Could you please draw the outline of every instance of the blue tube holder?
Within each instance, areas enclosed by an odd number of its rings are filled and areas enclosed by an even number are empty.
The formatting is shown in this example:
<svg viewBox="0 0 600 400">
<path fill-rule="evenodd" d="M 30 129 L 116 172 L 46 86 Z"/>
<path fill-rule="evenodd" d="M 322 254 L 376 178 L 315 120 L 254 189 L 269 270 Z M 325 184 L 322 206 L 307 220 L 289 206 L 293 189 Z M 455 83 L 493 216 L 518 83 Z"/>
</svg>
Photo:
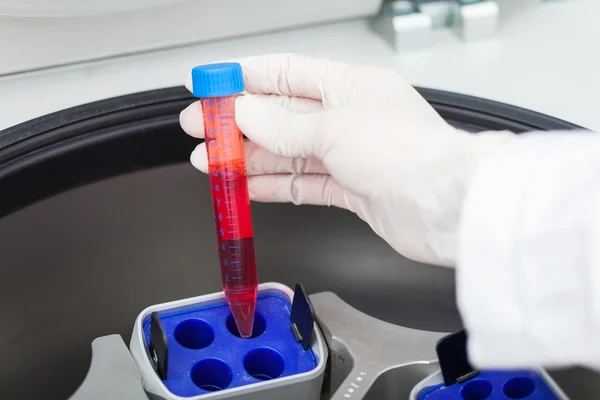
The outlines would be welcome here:
<svg viewBox="0 0 600 400">
<path fill-rule="evenodd" d="M 441 371 L 436 372 L 418 384 L 411 392 L 410 400 L 513 400 L 517 399 L 528 400 L 568 400 L 566 396 L 546 372 L 542 370 L 483 370 L 472 378 L 444 387 Z"/>
<path fill-rule="evenodd" d="M 319 399 L 327 358 L 327 349 L 316 322 L 310 348 L 306 351 L 296 338 L 291 328 L 290 313 L 294 293 L 289 287 L 276 283 L 259 284 L 253 335 L 246 340 L 240 337 L 223 292 L 151 306 L 140 313 L 136 320 L 130 345 L 130 351 L 142 374 L 144 388 L 148 394 L 164 399 L 188 400 L 233 398 L 240 399 Z M 167 375 L 165 379 L 160 377 L 153 365 L 150 349 L 150 327 L 151 315 L 157 312 L 168 343 Z"/>
</svg>

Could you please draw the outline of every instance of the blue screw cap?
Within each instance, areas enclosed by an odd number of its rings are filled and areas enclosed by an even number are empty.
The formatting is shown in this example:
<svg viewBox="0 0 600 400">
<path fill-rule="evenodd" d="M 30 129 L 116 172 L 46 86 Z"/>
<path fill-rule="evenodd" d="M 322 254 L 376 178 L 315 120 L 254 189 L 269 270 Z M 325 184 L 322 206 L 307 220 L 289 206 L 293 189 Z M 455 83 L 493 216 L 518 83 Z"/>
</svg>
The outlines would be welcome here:
<svg viewBox="0 0 600 400">
<path fill-rule="evenodd" d="M 240 93 L 244 91 L 244 83 L 241 65 L 238 63 L 219 63 L 199 66 L 192 69 L 192 87 L 194 96 L 200 98 L 206 98 L 227 96 Z"/>
</svg>

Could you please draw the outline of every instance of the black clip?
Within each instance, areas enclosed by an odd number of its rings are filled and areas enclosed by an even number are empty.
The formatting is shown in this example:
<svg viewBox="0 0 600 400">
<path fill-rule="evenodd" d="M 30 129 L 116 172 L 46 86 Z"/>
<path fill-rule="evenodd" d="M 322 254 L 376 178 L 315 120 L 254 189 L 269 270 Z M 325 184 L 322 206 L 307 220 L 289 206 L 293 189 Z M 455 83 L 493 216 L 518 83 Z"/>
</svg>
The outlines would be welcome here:
<svg viewBox="0 0 600 400">
<path fill-rule="evenodd" d="M 150 342 L 149 347 L 150 355 L 154 369 L 155 369 L 162 380 L 166 380 L 168 371 L 168 340 L 164 328 L 157 312 L 153 312 L 151 315 L 150 330 Z"/>
<path fill-rule="evenodd" d="M 474 369 L 468 361 L 467 350 L 467 332 L 463 330 L 447 336 L 439 340 L 436 346 L 436 350 L 445 386 L 449 386 L 455 383 L 464 381 L 478 375 L 479 371 Z"/>
<path fill-rule="evenodd" d="M 298 342 L 301 342 L 305 351 L 309 349 L 314 329 L 315 314 L 313 306 L 302 284 L 299 283 L 295 285 L 295 289 L 290 316 L 291 324 L 291 328 Z"/>
</svg>

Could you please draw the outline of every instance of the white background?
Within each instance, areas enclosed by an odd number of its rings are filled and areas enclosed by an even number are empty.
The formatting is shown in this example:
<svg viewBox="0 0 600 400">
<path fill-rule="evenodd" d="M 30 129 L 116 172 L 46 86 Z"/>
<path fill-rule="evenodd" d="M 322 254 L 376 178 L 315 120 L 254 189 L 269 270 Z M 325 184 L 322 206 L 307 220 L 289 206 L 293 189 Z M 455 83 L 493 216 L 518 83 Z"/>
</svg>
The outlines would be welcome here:
<svg viewBox="0 0 600 400">
<path fill-rule="evenodd" d="M 600 131 L 600 22 L 600 0 L 567 0 L 550 3 L 528 0 L 497 0 L 501 7 L 501 22 L 496 37 L 475 43 L 464 43 L 450 30 L 435 31 L 432 46 L 424 50 L 402 55 L 396 53 L 376 34 L 372 32 L 366 21 L 355 21 L 305 28 L 226 41 L 216 42 L 68 67 L 0 78 L 0 129 L 52 112 L 95 100 L 146 90 L 183 84 L 186 72 L 196 64 L 240 56 L 274 52 L 298 52 L 361 63 L 370 63 L 397 69 L 414 85 L 459 92 L 504 102 L 541 112 Z"/>
</svg>

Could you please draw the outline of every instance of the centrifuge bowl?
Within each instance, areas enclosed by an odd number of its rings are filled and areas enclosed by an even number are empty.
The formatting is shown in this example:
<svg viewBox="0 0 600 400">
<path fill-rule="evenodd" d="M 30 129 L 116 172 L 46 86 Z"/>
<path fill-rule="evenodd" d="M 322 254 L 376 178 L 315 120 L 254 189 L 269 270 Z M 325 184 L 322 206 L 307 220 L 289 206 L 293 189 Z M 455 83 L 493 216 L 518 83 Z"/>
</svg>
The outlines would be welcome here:
<svg viewBox="0 0 600 400">
<path fill-rule="evenodd" d="M 3 398 L 67 398 L 84 378 L 90 363 L 90 341 L 99 336 L 118 332 L 128 342 L 135 316 L 148 305 L 219 290 L 220 284 L 208 180 L 188 164 L 189 154 L 198 141 L 185 135 L 178 126 L 178 113 L 193 100 L 184 88 L 169 88 L 106 100 L 48 115 L 0 132 L 0 253 L 1 257 L 0 302 L 0 392 Z M 412 328 L 450 331 L 462 328 L 455 304 L 453 271 L 408 261 L 397 254 L 354 215 L 342 210 L 317 207 L 254 203 L 253 210 L 260 281 L 278 281 L 290 285 L 301 281 L 310 292 L 334 291 L 353 306 L 376 317 Z M 420 89 L 421 93 L 452 124 L 474 132 L 489 129 L 510 129 L 517 132 L 576 128 L 571 124 L 518 108 L 451 93 Z M 577 398 L 595 398 L 600 394 L 597 376 L 580 370 L 559 373 L 556 378 Z"/>
</svg>

